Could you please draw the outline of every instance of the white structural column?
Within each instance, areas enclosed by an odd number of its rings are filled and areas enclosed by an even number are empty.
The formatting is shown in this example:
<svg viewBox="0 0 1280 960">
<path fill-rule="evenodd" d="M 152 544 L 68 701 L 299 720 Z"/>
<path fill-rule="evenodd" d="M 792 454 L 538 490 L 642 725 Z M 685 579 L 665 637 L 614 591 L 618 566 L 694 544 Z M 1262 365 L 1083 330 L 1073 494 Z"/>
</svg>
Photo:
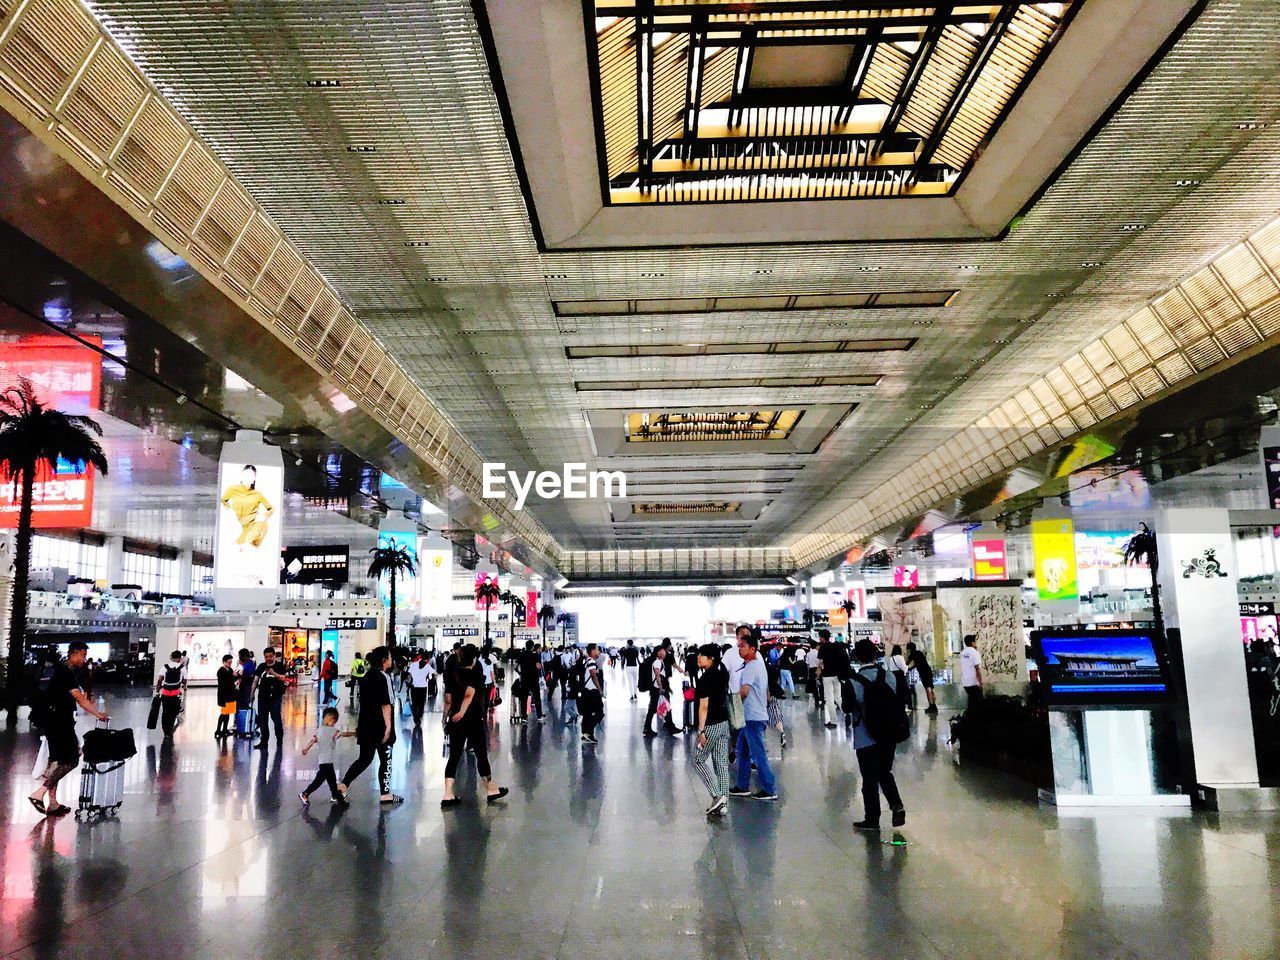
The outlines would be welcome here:
<svg viewBox="0 0 1280 960">
<path fill-rule="evenodd" d="M 1167 625 L 1180 629 L 1197 781 L 1201 784 L 1216 787 L 1258 787 L 1258 775 L 1243 648 L 1239 631 L 1237 576 L 1227 509 L 1166 509 L 1156 515 L 1161 594 Z"/>
<path fill-rule="evenodd" d="M 123 537 L 110 535 L 106 537 L 107 560 L 105 576 L 108 586 L 123 582 Z"/>
</svg>

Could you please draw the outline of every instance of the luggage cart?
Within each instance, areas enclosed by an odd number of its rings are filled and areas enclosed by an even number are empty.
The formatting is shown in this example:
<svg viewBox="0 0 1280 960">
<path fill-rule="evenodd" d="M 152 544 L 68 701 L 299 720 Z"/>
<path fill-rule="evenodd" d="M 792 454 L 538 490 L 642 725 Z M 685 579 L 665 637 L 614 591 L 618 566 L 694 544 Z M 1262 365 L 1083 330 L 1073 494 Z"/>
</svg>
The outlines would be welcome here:
<svg viewBox="0 0 1280 960">
<path fill-rule="evenodd" d="M 108 721 L 85 735 L 84 758 L 81 774 L 79 801 L 75 815 L 77 819 L 94 820 L 114 816 L 122 805 L 124 788 L 124 768 L 128 759 L 136 753 L 132 729 L 110 730 Z"/>
</svg>

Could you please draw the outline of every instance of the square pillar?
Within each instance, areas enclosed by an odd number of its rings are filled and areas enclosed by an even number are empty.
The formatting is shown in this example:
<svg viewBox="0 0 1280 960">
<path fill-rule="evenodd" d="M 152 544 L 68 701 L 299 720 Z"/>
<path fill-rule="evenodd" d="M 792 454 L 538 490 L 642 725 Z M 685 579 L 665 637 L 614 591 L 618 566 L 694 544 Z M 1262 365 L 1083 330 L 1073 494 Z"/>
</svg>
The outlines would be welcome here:
<svg viewBox="0 0 1280 960">
<path fill-rule="evenodd" d="M 1258 788 L 1258 773 L 1243 646 L 1239 629 L 1237 574 L 1227 509 L 1174 509 L 1159 510 L 1155 522 L 1160 567 L 1159 580 L 1166 625 L 1180 629 L 1197 782 L 1213 788 Z"/>
</svg>

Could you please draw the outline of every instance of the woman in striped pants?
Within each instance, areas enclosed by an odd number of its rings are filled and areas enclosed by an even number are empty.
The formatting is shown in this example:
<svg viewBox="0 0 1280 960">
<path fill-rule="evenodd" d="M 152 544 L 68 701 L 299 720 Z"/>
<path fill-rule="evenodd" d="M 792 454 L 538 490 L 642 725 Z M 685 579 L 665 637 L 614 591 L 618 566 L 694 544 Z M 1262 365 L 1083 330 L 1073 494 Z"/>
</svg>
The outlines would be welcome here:
<svg viewBox="0 0 1280 960">
<path fill-rule="evenodd" d="M 697 713 L 697 746 L 694 769 L 711 796 L 711 803 L 705 812 L 709 816 L 721 816 L 727 807 L 727 795 L 731 785 L 728 758 L 730 731 L 727 699 L 729 682 L 728 672 L 720 661 L 720 649 L 714 644 L 705 644 L 698 649 L 698 665 L 700 673 L 696 683 Z"/>
</svg>

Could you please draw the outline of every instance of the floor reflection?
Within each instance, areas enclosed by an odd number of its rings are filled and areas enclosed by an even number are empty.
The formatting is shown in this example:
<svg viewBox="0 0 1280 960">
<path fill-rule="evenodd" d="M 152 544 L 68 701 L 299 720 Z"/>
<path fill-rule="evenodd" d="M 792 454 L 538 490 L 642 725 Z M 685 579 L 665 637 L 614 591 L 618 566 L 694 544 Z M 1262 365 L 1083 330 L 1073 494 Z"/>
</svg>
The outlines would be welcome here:
<svg viewBox="0 0 1280 960">
<path fill-rule="evenodd" d="M 145 730 L 146 694 L 113 698 L 112 713 L 137 731 L 141 751 L 126 767 L 125 801 L 118 818 L 103 822 L 39 821 L 25 801 L 35 749 L 26 734 L 0 734 L 0 867 L 0 957 L 139 956 L 163 944 L 165 957 L 230 956 L 667 957 L 976 957 L 1273 958 L 1280 955 L 1273 891 L 1280 886 L 1280 840 L 1268 816 L 1163 818 L 1132 811 L 1064 820 L 1029 800 L 1026 786 L 995 773 L 954 764 L 945 720 L 920 716 L 894 767 L 910 814 L 901 838 L 853 833 L 849 823 L 861 813 L 856 766 L 846 730 L 827 731 L 801 700 L 786 705 L 793 745 L 784 753 L 770 735 L 783 800 L 775 805 L 735 799 L 723 822 L 705 820 L 706 794 L 691 770 L 691 745 L 685 738 L 641 738 L 642 705 L 611 697 L 599 746 L 584 746 L 553 703 L 546 724 L 511 727 L 503 714 L 489 735 L 496 778 L 514 789 L 508 804 L 487 806 L 471 762 L 459 772 L 460 808 L 440 811 L 443 741 L 438 714 L 428 714 L 421 729 L 405 719 L 393 758 L 393 783 L 409 802 L 391 810 L 379 808 L 372 776 L 358 781 L 345 811 L 320 794 L 303 810 L 296 797 L 315 767 L 300 751 L 319 719 L 313 695 L 306 688 L 289 694 L 284 742 L 259 752 L 242 740 L 214 743 L 212 693 L 197 690 L 172 744 Z M 339 775 L 356 753 L 346 740 L 338 757 Z"/>
</svg>

